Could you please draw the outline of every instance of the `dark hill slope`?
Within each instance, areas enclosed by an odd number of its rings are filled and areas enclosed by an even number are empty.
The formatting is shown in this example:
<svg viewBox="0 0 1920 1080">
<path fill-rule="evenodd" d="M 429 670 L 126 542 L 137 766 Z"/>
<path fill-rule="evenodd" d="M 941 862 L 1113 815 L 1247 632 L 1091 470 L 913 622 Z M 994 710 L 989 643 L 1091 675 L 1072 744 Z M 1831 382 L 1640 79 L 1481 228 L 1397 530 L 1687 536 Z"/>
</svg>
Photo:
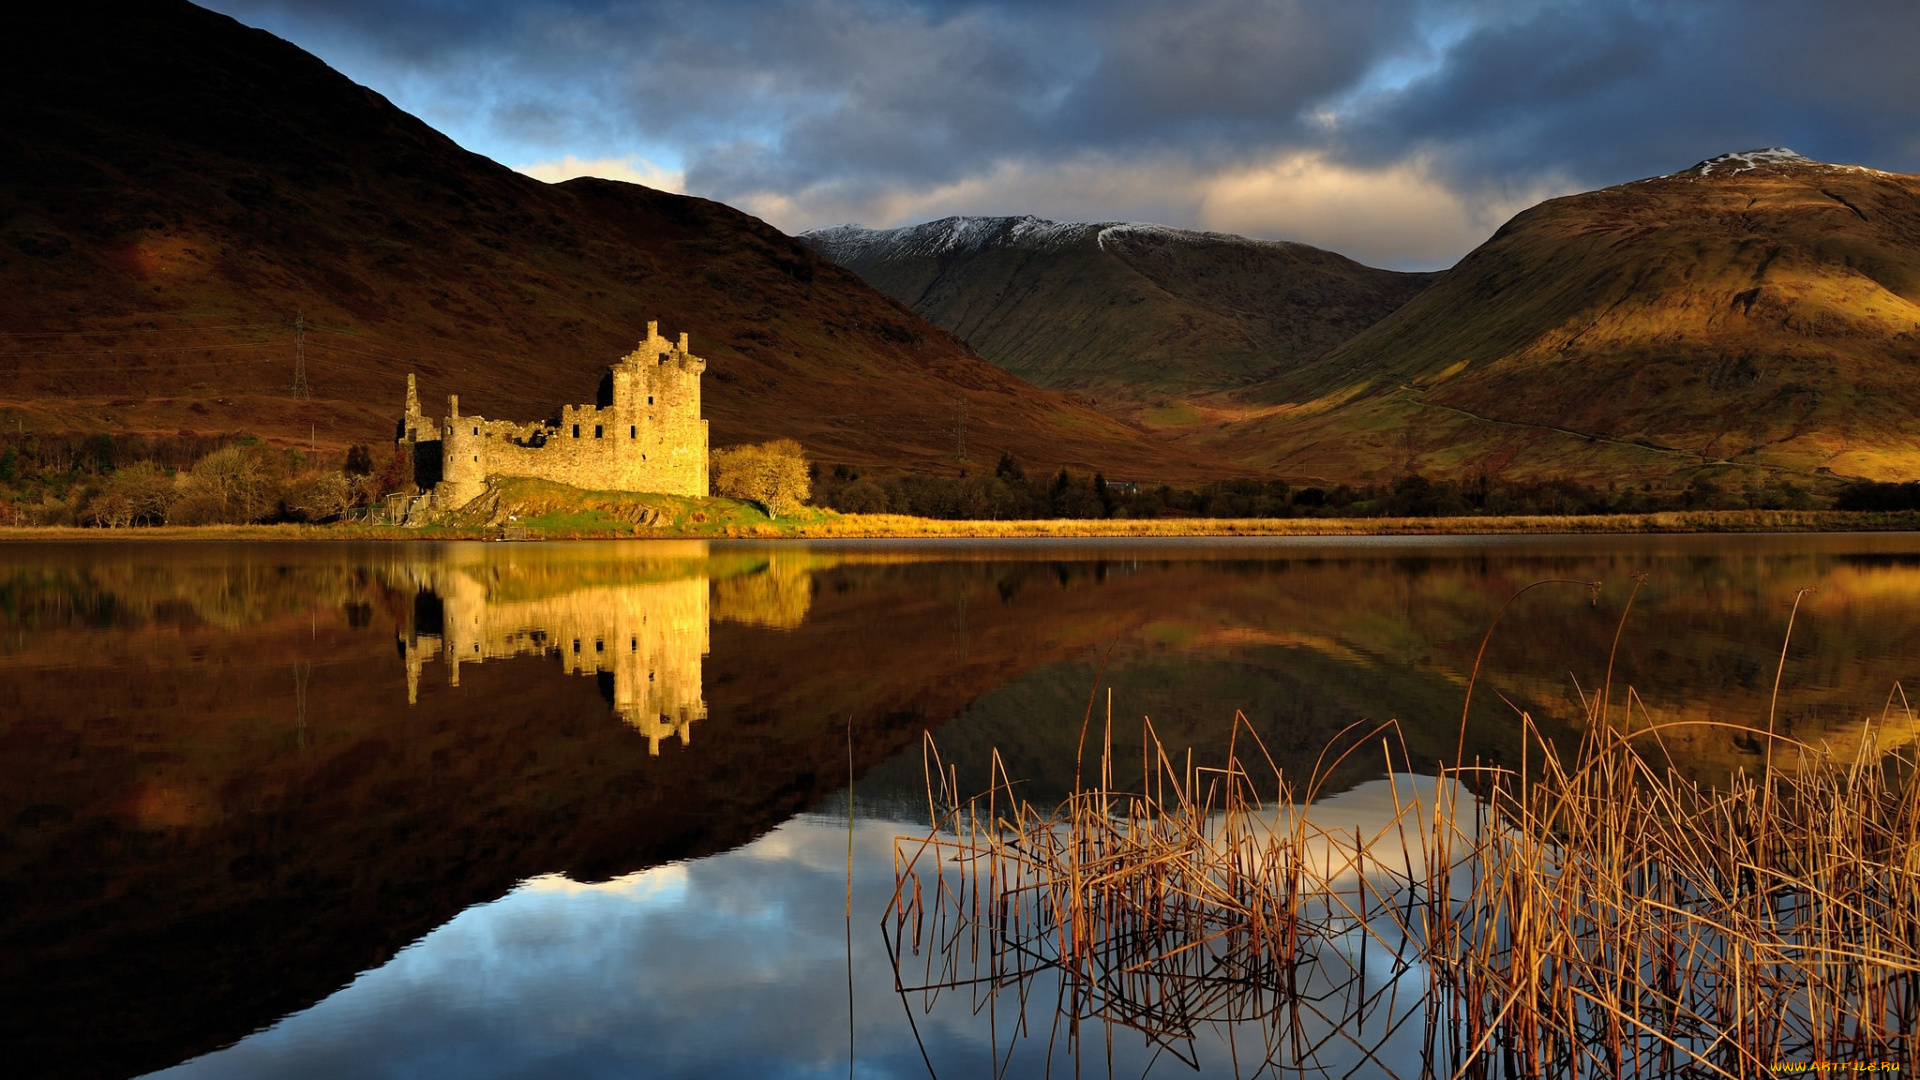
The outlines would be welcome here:
<svg viewBox="0 0 1920 1080">
<path fill-rule="evenodd" d="M 1794 472 L 1907 478 L 1920 473 L 1920 288 L 1920 177 L 1822 164 L 1779 150 L 1722 156 L 1675 174 L 1550 201 L 1522 213 L 1411 303 L 1332 353 L 1258 389 L 1252 415 L 1226 432 L 1240 456 L 1300 471 L 1347 476 L 1405 457 L 1442 472 L 1478 470 L 1653 477 L 1720 461 Z"/>
<path fill-rule="evenodd" d="M 1416 296 L 1435 275 L 1380 271 L 1310 246 L 1145 225 L 1055 223 L 1030 217 L 960 218 L 887 231 L 844 225 L 803 234 L 801 239 L 968 343 L 1002 368 L 1044 387 L 1074 391 L 1122 407 L 1236 387 L 1279 374 L 1331 350 Z"/>
<path fill-rule="evenodd" d="M 0 405 L 8 429 L 252 431 L 326 446 L 390 438 L 407 371 L 417 368 L 431 409 L 456 392 L 471 411 L 508 418 L 543 417 L 562 404 L 590 400 L 602 372 L 657 319 L 712 360 L 705 395 L 716 445 L 790 433 L 828 461 L 929 465 L 953 453 L 956 397 L 966 397 L 967 444 L 978 457 L 1010 448 L 1027 461 L 1178 478 L 1206 469 L 1089 410 L 1021 383 L 790 237 L 724 205 L 601 180 L 546 185 L 469 152 L 287 42 L 177 0 L 85 1 L 22 8 L 0 41 Z M 295 314 L 304 314 L 311 403 L 292 399 Z"/>
</svg>

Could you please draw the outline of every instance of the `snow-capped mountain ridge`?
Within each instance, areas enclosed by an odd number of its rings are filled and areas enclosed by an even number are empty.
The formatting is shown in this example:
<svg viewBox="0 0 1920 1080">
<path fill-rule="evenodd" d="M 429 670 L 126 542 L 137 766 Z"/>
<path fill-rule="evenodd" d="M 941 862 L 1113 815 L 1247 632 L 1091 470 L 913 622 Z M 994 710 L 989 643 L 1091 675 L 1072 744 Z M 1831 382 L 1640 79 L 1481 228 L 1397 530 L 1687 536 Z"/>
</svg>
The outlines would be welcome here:
<svg viewBox="0 0 1920 1080">
<path fill-rule="evenodd" d="M 1782 173 L 1800 170 L 1818 170 L 1887 175 L 1863 166 L 1831 164 L 1806 157 L 1788 148 L 1777 146 L 1744 151 L 1724 153 L 1702 161 L 1684 170 L 1670 175 L 1674 177 L 1726 177 L 1749 173 Z"/>
<path fill-rule="evenodd" d="M 856 224 L 842 224 L 801 233 L 803 240 L 837 261 L 866 256 L 935 258 L 980 252 L 991 247 L 1009 247 L 1030 250 L 1053 250 L 1090 239 L 1103 251 L 1111 243 L 1130 238 L 1151 239 L 1166 242 L 1230 241 L 1254 245 L 1297 246 L 1285 241 L 1272 241 L 1137 222 L 1057 222 L 1029 215 L 1012 216 L 952 216 L 920 224 L 889 229 L 874 229 Z"/>
<path fill-rule="evenodd" d="M 1026 215 L 997 217 L 956 216 L 892 230 L 843 225 L 802 234 L 802 241 L 970 345 L 1004 369 L 1045 388 L 1081 393 L 1124 416 L 1142 406 L 1247 384 L 1302 359 L 1320 356 L 1391 312 L 1426 286 L 1432 277 L 1369 268 L 1335 253 L 1303 245 L 1135 222 L 1060 222 Z"/>
</svg>

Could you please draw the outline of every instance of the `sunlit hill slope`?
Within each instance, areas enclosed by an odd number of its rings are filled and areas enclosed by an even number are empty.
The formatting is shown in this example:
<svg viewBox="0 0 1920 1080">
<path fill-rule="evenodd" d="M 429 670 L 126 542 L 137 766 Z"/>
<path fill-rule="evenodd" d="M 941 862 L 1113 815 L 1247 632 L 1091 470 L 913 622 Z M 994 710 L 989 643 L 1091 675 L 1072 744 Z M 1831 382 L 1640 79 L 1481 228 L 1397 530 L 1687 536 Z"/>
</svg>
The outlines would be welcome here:
<svg viewBox="0 0 1920 1080">
<path fill-rule="evenodd" d="M 1920 177 L 1818 163 L 1781 149 L 1725 155 L 1673 174 L 1546 202 L 1519 215 L 1410 303 L 1327 355 L 1222 404 L 1231 425 L 1212 434 L 1232 455 L 1291 473 L 1353 478 L 1407 464 L 1437 473 L 1657 479 L 1734 465 L 1756 467 L 1748 475 L 1910 477 L 1920 473 L 1920 434 L 1912 425 L 1920 394 Z"/>
<path fill-rule="evenodd" d="M 291 44 L 177 0 L 83 1 L 16 11 L 0 47 L 0 257 L 0 417 L 16 436 L 28 431 L 252 432 L 329 447 L 390 439 L 408 370 L 418 370 L 430 410 L 456 392 L 469 412 L 531 420 L 591 397 L 602 373 L 656 319 L 712 361 L 704 391 L 716 445 L 791 434 L 826 461 L 952 468 L 961 398 L 969 456 L 991 458 L 1008 448 L 1028 462 L 1177 480 L 1208 470 L 1093 411 L 1019 381 L 794 239 L 721 204 L 598 179 L 546 185 L 467 151 Z M 311 401 L 294 398 L 294 318 L 303 314 Z"/>
</svg>

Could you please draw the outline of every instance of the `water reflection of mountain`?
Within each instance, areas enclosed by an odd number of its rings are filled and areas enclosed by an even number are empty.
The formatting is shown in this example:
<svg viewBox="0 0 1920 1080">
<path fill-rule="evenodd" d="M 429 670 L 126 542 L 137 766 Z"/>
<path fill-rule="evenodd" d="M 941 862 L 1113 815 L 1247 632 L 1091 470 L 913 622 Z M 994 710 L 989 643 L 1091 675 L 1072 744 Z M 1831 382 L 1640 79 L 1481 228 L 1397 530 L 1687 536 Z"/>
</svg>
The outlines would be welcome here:
<svg viewBox="0 0 1920 1080">
<path fill-rule="evenodd" d="M 1631 570 L 1655 570 L 1625 637 L 1618 672 L 1661 710 L 1723 719 L 1763 719 L 1791 590 L 1817 582 L 1797 628 L 1780 715 L 1799 732 L 1827 732 L 1873 708 L 1920 650 L 1920 568 L 1898 560 L 1841 559 L 1816 538 L 1752 541 L 1699 542 L 1256 550 L 1246 546 L 755 547 L 743 545 L 116 545 L 0 550 L 0 1038 L 16 1075 L 118 1077 L 170 1064 L 310 1004 L 462 910 L 538 873 L 590 880 L 738 846 L 842 784 L 851 719 L 858 773 L 911 758 L 928 727 L 963 769 L 997 746 L 1039 791 L 1068 785 L 1080 719 L 1107 648 L 1123 747 L 1146 712 L 1170 744 L 1218 756 L 1234 709 L 1245 708 L 1288 770 L 1310 769 L 1325 736 L 1361 716 L 1402 718 L 1417 758 L 1452 751 L 1464 675 L 1491 614 L 1512 591 L 1541 576 L 1607 579 L 1604 596 L 1537 590 L 1510 612 L 1488 654 L 1483 686 L 1547 716 L 1577 709 L 1568 669 L 1588 688 L 1601 676 Z M 599 661 L 622 642 L 655 673 L 696 667 L 668 699 L 627 692 Z M 688 742 L 662 731 L 658 757 L 616 711 L 622 702 L 665 713 L 705 700 Z M 1491 691 L 1478 695 L 1468 751 L 1492 758 L 1514 744 L 1512 715 Z M 628 628 L 680 609 L 679 644 L 649 644 Z M 407 647 L 438 637 L 409 707 Z M 1691 749 L 1703 761 L 1740 759 L 1729 738 Z"/>
<path fill-rule="evenodd" d="M 179 1062 L 312 1003 L 471 904 L 495 898 L 525 877 L 558 872 L 586 881 L 738 846 L 812 803 L 848 769 L 843 719 L 829 712 L 746 726 L 736 716 L 698 717 L 710 620 L 765 638 L 805 617 L 810 561 L 770 552 L 709 552 L 705 546 L 366 547 L 189 546 L 0 551 L 0 883 L 0 1043 L 8 1046 L 10 1076 L 123 1077 Z M 612 698 L 702 728 L 702 737 L 656 756 L 602 697 L 604 678 L 566 676 L 577 633 L 583 673 L 594 639 L 645 660 Z M 428 678 L 409 707 L 406 641 L 437 588 L 447 648 L 494 658 L 460 664 L 458 685 Z M 918 732 L 873 729 L 856 754 L 859 770 L 909 744 Z M 545 634 L 562 663 L 516 653 L 537 629 Z"/>
</svg>

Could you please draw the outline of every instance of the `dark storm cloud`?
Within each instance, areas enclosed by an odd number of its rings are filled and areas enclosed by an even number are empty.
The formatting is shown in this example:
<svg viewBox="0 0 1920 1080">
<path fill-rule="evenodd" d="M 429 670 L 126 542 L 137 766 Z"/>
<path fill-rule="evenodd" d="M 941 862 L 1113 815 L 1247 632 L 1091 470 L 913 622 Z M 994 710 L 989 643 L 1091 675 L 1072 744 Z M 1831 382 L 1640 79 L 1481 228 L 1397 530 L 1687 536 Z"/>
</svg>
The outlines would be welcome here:
<svg viewBox="0 0 1920 1080">
<path fill-rule="evenodd" d="M 513 141 L 543 138 L 517 118 L 570 104 L 569 118 L 542 129 L 621 127 L 642 138 L 683 140 L 689 159 L 740 168 L 739 143 L 760 145 L 778 156 L 772 174 L 802 183 L 848 170 L 914 178 L 938 177 L 1005 154 L 1264 140 L 1291 128 L 1301 107 L 1353 84 L 1378 60 L 1409 45 L 1416 0 L 1210 0 L 1174 5 L 1133 2 L 1033 4 L 868 2 L 804 0 L 703 4 L 663 2 L 545 4 L 323 3 L 316 0 L 223 0 L 223 10 L 291 37 L 381 87 L 406 85 L 439 109 L 467 105 L 469 130 L 498 128 Z"/>
<path fill-rule="evenodd" d="M 584 163 L 644 159 L 692 191 L 745 205 L 792 229 L 850 215 L 877 224 L 947 212 L 1030 211 L 1082 218 L 1126 217 L 1147 210 L 1183 224 L 1340 234 L 1337 209 L 1306 194 L 1262 220 L 1259 176 L 1327 193 L 1359 179 L 1375 199 L 1403 190 L 1406 213 L 1457 218 L 1382 259 L 1424 261 L 1474 241 L 1514 199 L 1670 171 L 1720 151 L 1783 143 L 1812 156 L 1902 170 L 1920 169 L 1920 71 L 1905 55 L 1920 34 L 1920 5 L 1904 0 L 1236 0 L 1008 3 L 955 0 L 581 0 L 526 3 L 431 0 L 216 0 L 217 7 L 305 46 L 476 149 L 521 167 L 566 156 Z"/>
<path fill-rule="evenodd" d="M 1480 26 L 1453 46 L 1439 71 L 1373 103 L 1357 121 L 1350 146 L 1354 152 L 1390 159 L 1421 143 L 1444 148 L 1453 167 L 1475 176 L 1510 176 L 1557 166 L 1582 183 L 1608 183 L 1674 170 L 1716 152 L 1782 143 L 1818 159 L 1909 171 L 1920 168 L 1920 67 L 1909 59 L 1912 41 L 1920 40 L 1920 5 L 1882 0 L 1695 0 L 1546 5 L 1522 19 Z"/>
</svg>

